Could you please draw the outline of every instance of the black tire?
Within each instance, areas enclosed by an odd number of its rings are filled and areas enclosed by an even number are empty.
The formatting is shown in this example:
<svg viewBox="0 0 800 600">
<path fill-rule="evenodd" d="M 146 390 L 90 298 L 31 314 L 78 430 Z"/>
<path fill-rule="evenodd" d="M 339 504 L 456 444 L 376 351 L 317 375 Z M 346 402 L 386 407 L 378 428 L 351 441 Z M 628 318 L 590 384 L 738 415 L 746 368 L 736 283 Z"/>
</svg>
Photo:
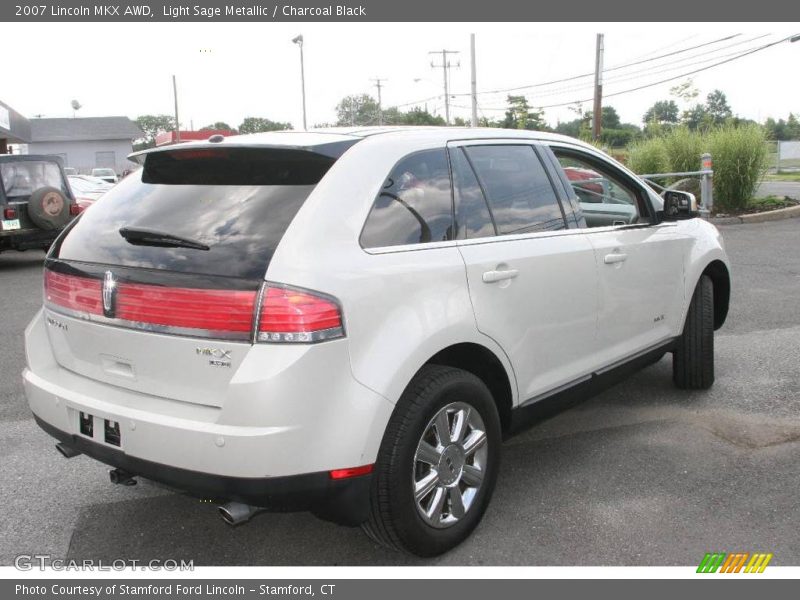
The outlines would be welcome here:
<svg viewBox="0 0 800 600">
<path fill-rule="evenodd" d="M 490 500 L 495 485 L 500 458 L 501 432 L 500 421 L 496 405 L 486 385 L 475 375 L 459 369 L 437 365 L 427 365 L 421 369 L 405 390 L 398 403 L 387 427 L 378 456 L 372 483 L 370 517 L 362 527 L 370 538 L 387 547 L 424 557 L 436 556 L 450 550 L 468 537 L 480 521 Z M 454 402 L 466 404 L 481 417 L 486 433 L 486 458 L 482 481 L 464 515 L 456 523 L 445 528 L 437 528 L 425 522 L 419 513 L 413 490 L 417 446 L 436 415 Z"/>
<path fill-rule="evenodd" d="M 59 189 L 52 187 L 45 187 L 35 190 L 31 195 L 27 207 L 27 213 L 36 226 L 44 230 L 55 230 L 63 228 L 70 221 L 70 202 Z"/>
<path fill-rule="evenodd" d="M 714 384 L 714 314 L 713 285 L 709 276 L 703 275 L 697 285 L 688 312 L 683 332 L 673 352 L 673 381 L 679 389 L 708 389 Z"/>
</svg>

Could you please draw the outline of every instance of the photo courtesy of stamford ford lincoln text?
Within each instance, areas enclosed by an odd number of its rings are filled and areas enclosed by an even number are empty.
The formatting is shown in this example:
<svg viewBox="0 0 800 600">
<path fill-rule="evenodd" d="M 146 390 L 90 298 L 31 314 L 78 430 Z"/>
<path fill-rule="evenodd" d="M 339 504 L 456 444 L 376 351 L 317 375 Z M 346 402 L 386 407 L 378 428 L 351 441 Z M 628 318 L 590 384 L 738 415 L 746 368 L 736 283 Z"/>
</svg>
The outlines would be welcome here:
<svg viewBox="0 0 800 600">
<path fill-rule="evenodd" d="M 748 598 L 800 578 L 800 77 L 800 9 L 768 0 L 759 8 L 677 0 L 668 7 L 580 2 L 567 6 L 408 0 L 406 4 L 227 1 L 114 3 L 68 1 L 0 7 L 0 383 L 0 595 L 10 598 L 256 598 L 261 596 L 367 598 L 558 594 L 673 598 L 696 590 Z"/>
</svg>

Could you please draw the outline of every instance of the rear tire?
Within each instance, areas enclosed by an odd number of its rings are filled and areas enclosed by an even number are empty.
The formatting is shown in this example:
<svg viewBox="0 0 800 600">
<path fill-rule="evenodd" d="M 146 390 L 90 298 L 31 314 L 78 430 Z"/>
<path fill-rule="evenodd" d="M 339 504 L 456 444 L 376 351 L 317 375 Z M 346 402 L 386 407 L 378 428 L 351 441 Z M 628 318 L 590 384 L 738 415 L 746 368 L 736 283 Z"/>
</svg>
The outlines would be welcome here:
<svg viewBox="0 0 800 600">
<path fill-rule="evenodd" d="M 459 369 L 437 365 L 425 365 L 413 379 L 399 400 L 385 433 L 373 475 L 370 515 L 363 528 L 369 537 L 387 547 L 425 557 L 436 556 L 451 549 L 467 538 L 479 523 L 488 505 L 495 485 L 500 456 L 501 430 L 497 407 L 486 385 L 475 375 Z"/>
<path fill-rule="evenodd" d="M 714 384 L 714 314 L 713 285 L 709 276 L 703 275 L 697 285 L 690 305 L 682 335 L 678 340 L 673 355 L 673 381 L 679 389 L 708 389 Z"/>
</svg>

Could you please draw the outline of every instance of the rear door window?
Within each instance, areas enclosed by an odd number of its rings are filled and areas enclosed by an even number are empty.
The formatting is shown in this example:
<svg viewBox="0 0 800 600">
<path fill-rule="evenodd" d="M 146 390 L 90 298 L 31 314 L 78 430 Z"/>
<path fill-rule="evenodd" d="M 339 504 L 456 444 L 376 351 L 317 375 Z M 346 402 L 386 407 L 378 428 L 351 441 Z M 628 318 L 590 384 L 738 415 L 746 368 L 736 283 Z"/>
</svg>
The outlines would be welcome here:
<svg viewBox="0 0 800 600">
<path fill-rule="evenodd" d="M 562 209 L 546 170 L 530 145 L 506 145 L 466 146 L 465 152 L 486 195 L 490 210 L 498 233 L 504 235 L 524 233 L 533 231 L 565 229 L 566 225 Z"/>
<path fill-rule="evenodd" d="M 316 185 L 335 161 L 335 157 L 294 149 L 270 149 L 202 148 L 159 152 L 148 156 L 142 169 L 124 179 L 82 216 L 57 249 L 56 257 L 65 260 L 250 279 L 263 278 L 270 260 L 288 226 Z M 151 243 L 160 234 L 192 242 L 191 247 L 176 247 L 168 242 L 162 245 Z M 120 229 L 153 232 L 150 240 L 143 241 L 127 233 L 123 236 Z"/>
<path fill-rule="evenodd" d="M 424 243 L 453 239 L 452 195 L 448 162 L 446 150 L 442 148 L 414 153 L 401 160 L 394 168 L 385 181 L 375 200 L 364 226 L 361 236 L 361 247 L 369 248 Z"/>
<path fill-rule="evenodd" d="M 0 163 L 0 178 L 6 196 L 10 199 L 27 199 L 35 191 L 44 187 L 53 187 L 66 194 L 66 191 L 60 169 L 57 163 L 47 161 L 29 160 L 15 162 L 6 162 Z"/>
</svg>

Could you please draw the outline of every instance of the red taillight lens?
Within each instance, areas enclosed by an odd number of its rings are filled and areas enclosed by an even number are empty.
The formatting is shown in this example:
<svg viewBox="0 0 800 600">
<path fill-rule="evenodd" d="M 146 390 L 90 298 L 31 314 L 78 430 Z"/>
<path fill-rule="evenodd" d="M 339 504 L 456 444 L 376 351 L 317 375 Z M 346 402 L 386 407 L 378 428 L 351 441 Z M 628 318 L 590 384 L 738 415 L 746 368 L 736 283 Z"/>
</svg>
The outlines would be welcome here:
<svg viewBox="0 0 800 600">
<path fill-rule="evenodd" d="M 102 298 L 102 282 L 98 280 L 66 275 L 48 270 L 45 270 L 45 298 L 47 303 L 76 311 L 97 315 L 103 315 Z"/>
<path fill-rule="evenodd" d="M 356 467 L 346 468 L 329 471 L 330 478 L 335 480 L 339 479 L 343 479 L 365 475 L 370 473 L 373 471 L 374 465 L 372 464 Z"/>
<path fill-rule="evenodd" d="M 313 292 L 279 287 L 266 287 L 262 301 L 257 340 L 261 342 L 312 342 L 344 336 L 341 311 L 337 303 L 333 300 Z"/>
<path fill-rule="evenodd" d="M 83 209 L 79 204 L 75 203 L 69 205 L 69 214 L 73 216 L 76 216 L 81 213 Z"/>
<path fill-rule="evenodd" d="M 128 321 L 185 329 L 203 330 L 199 334 L 240 334 L 229 336 L 248 340 L 252 332 L 252 320 L 257 292 L 250 291 L 209 290 L 188 288 L 176 288 L 127 283 L 119 283 L 116 301 L 116 317 Z"/>
<path fill-rule="evenodd" d="M 16 208 L 12 207 L 5 207 L 3 210 L 3 218 L 7 220 L 16 219 L 17 217 L 17 213 Z"/>
</svg>

